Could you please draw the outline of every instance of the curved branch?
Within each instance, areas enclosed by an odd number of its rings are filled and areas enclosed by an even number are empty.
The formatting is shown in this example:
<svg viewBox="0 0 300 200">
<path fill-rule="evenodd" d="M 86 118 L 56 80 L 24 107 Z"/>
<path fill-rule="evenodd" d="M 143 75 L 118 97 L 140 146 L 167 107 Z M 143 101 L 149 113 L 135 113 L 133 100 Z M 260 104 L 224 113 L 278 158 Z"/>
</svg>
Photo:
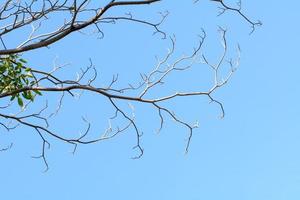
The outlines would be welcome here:
<svg viewBox="0 0 300 200">
<path fill-rule="evenodd" d="M 43 39 L 35 43 L 19 47 L 19 48 L 0 50 L 0 55 L 14 54 L 32 50 L 48 46 L 62 39 L 72 33 L 76 31 L 78 31 L 85 28 L 90 25 L 95 23 L 111 8 L 120 6 L 139 5 L 143 5 L 150 4 L 161 1 L 162 0 L 146 0 L 142 1 L 112 1 L 105 6 L 97 12 L 95 16 L 86 21 L 81 24 L 76 24 L 75 21 L 77 14 L 74 14 L 72 19 L 71 19 L 70 23 L 65 25 L 66 27 L 56 32 L 52 35 L 45 39 Z"/>
</svg>

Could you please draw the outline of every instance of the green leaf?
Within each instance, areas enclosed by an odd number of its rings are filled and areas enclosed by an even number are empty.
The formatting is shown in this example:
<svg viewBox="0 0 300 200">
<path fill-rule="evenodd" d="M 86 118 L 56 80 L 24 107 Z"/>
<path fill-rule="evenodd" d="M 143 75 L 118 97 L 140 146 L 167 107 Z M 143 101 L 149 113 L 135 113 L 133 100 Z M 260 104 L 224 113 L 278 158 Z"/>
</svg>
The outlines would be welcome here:
<svg viewBox="0 0 300 200">
<path fill-rule="evenodd" d="M 27 61 L 21 58 L 20 60 L 19 58 L 20 62 L 25 63 L 27 63 Z"/>
<path fill-rule="evenodd" d="M 38 90 L 33 90 L 35 93 L 41 96 L 43 94 Z"/>
<path fill-rule="evenodd" d="M 23 105 L 23 101 L 21 97 L 18 97 L 18 105 L 21 107 L 23 107 L 24 103 Z"/>
<path fill-rule="evenodd" d="M 22 95 L 25 99 L 30 100 L 34 99 L 33 98 L 33 97 L 30 91 L 26 91 L 28 92 L 23 92 Z"/>
<path fill-rule="evenodd" d="M 14 94 L 10 99 L 10 101 L 13 101 L 14 100 L 16 96 Z"/>
<path fill-rule="evenodd" d="M 32 74 L 31 73 L 27 73 L 26 76 L 32 78 L 33 78 Z"/>
<path fill-rule="evenodd" d="M 26 67 L 25 72 L 30 72 L 31 70 L 31 68 L 27 68 Z"/>
</svg>

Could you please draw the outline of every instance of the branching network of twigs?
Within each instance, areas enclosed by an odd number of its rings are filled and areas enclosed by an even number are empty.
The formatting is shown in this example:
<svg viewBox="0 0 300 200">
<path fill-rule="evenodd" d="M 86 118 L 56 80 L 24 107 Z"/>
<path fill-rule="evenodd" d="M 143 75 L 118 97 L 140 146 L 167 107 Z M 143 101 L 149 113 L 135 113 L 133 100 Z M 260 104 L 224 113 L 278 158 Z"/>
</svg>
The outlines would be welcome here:
<svg viewBox="0 0 300 200">
<path fill-rule="evenodd" d="M 199 43 L 190 55 L 181 57 L 170 63 L 170 58 L 174 53 L 176 45 L 175 37 L 169 37 L 167 33 L 159 28 L 169 13 L 160 13 L 161 19 L 156 22 L 135 18 L 130 12 L 120 16 L 110 16 L 109 11 L 117 7 L 124 8 L 128 6 L 140 6 L 158 3 L 164 0 L 108 1 L 99 5 L 94 0 L 6 0 L 0 6 L 0 39 L 2 46 L 0 50 L 0 59 L 11 64 L 11 66 L 19 66 L 18 71 L 27 70 L 30 75 L 31 84 L 25 84 L 21 86 L 8 89 L 4 86 L 0 91 L 0 127 L 9 131 L 21 126 L 29 127 L 37 133 L 42 141 L 42 149 L 39 158 L 43 159 L 47 171 L 48 167 L 46 156 L 46 150 L 51 146 L 47 138 L 51 137 L 74 146 L 74 153 L 78 145 L 95 143 L 104 140 L 110 139 L 129 129 L 136 134 L 136 145 L 133 147 L 139 151 L 134 158 L 138 158 L 143 155 L 143 149 L 140 143 L 142 133 L 133 115 L 124 110 L 118 103 L 123 102 L 137 102 L 149 105 L 157 111 L 160 122 L 159 129 L 162 129 L 166 118 L 170 118 L 188 130 L 188 137 L 184 151 L 188 152 L 192 136 L 197 124 L 190 124 L 181 119 L 170 109 L 166 107 L 164 103 L 174 99 L 195 96 L 205 96 L 220 107 L 222 118 L 224 114 L 224 109 L 222 103 L 213 98 L 213 93 L 219 88 L 226 84 L 239 64 L 239 47 L 236 59 L 226 59 L 227 52 L 226 29 L 219 28 L 223 50 L 216 63 L 210 63 L 202 52 L 202 47 L 206 37 L 204 29 L 199 39 Z M 47 71 L 31 66 L 25 62 L 18 64 L 17 60 L 10 57 L 12 55 L 20 55 L 29 51 L 47 47 L 67 37 L 72 33 L 81 31 L 88 27 L 94 27 L 101 37 L 105 36 L 100 26 L 105 23 L 114 23 L 119 20 L 123 20 L 134 23 L 150 26 L 156 34 L 161 34 L 163 38 L 170 38 L 171 46 L 164 58 L 158 60 L 152 71 L 146 74 L 141 74 L 141 78 L 135 85 L 131 84 L 124 87 L 117 87 L 118 76 L 114 76 L 109 84 L 105 87 L 98 87 L 94 84 L 97 77 L 97 71 L 92 61 L 86 69 L 82 70 L 76 80 L 66 80 L 56 75 L 57 70 L 62 70 L 63 66 L 55 66 L 52 71 Z M 92 139 L 87 138 L 91 125 L 87 119 L 82 118 L 87 127 L 83 133 L 77 137 L 69 138 L 51 129 L 48 119 L 59 111 L 65 95 L 74 96 L 74 91 L 86 91 L 104 96 L 114 110 L 114 114 L 109 120 L 109 124 L 106 130 L 100 137 Z M 147 95 L 152 91 L 163 84 L 168 76 L 174 72 L 189 70 L 199 59 L 213 71 L 214 84 L 206 91 L 180 91 L 162 96 Z M 37 112 L 29 114 L 22 112 L 33 102 L 29 100 L 42 93 L 44 95 L 51 92 L 61 93 L 57 109 L 50 116 L 43 113 L 48 109 L 48 103 Z M 254 29 L 262 23 L 254 22 L 241 11 L 241 2 L 238 2 L 237 7 L 231 7 L 221 0 L 210 0 L 220 4 L 220 15 L 227 11 L 235 12 L 245 20 Z M 29 26 L 32 32 L 19 44 L 13 47 L 6 39 L 7 36 Z M 54 30 L 42 33 L 40 30 L 51 17 L 63 13 L 65 17 L 61 24 Z M 11 106 L 16 106 L 11 99 L 23 93 L 28 100 L 25 104 L 20 100 L 22 110 L 12 114 L 8 112 Z M 229 65 L 230 69 L 226 77 L 220 80 L 219 73 L 222 65 Z M 120 118 L 128 122 L 122 126 L 113 126 L 111 122 Z M 2 151 L 9 149 L 13 145 L 0 149 Z"/>
</svg>

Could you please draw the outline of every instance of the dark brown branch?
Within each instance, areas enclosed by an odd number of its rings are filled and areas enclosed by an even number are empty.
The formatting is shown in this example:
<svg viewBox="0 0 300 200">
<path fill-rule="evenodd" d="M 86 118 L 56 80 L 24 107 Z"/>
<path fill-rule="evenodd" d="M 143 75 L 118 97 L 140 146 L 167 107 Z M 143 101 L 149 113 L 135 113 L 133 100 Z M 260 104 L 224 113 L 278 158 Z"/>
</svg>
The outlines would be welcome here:
<svg viewBox="0 0 300 200">
<path fill-rule="evenodd" d="M 161 1 L 159 0 L 145 0 L 143 1 L 112 1 L 105 6 L 97 12 L 95 16 L 81 24 L 75 24 L 75 21 L 77 14 L 73 15 L 73 19 L 72 19 L 70 24 L 68 27 L 64 28 L 53 35 L 45 39 L 39 41 L 35 43 L 24 46 L 17 48 L 10 49 L 0 50 L 0 55 L 14 54 L 32 50 L 48 46 L 62 39 L 72 33 L 80 30 L 86 28 L 86 27 L 95 23 L 111 8 L 120 6 L 139 5 L 143 5 L 150 4 Z"/>
</svg>

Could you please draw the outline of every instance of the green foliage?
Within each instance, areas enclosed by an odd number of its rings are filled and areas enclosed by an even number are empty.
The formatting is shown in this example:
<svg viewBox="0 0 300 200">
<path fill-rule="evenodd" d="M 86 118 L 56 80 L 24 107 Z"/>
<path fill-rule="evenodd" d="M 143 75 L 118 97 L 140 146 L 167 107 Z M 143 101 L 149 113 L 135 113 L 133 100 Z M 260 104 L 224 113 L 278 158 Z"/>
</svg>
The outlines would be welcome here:
<svg viewBox="0 0 300 200">
<path fill-rule="evenodd" d="M 11 92 L 12 93 L 10 101 L 11 100 L 12 101 L 16 99 L 19 106 L 23 108 L 24 102 L 25 100 L 33 101 L 36 94 L 41 95 L 40 91 L 24 91 L 19 93 L 19 92 L 14 93 L 14 91 L 16 91 L 25 87 L 32 86 L 36 85 L 37 83 L 33 75 L 32 74 L 31 69 L 27 67 L 24 65 L 28 62 L 17 55 L 8 55 L 10 56 L 0 57 L 0 94 Z"/>
</svg>

